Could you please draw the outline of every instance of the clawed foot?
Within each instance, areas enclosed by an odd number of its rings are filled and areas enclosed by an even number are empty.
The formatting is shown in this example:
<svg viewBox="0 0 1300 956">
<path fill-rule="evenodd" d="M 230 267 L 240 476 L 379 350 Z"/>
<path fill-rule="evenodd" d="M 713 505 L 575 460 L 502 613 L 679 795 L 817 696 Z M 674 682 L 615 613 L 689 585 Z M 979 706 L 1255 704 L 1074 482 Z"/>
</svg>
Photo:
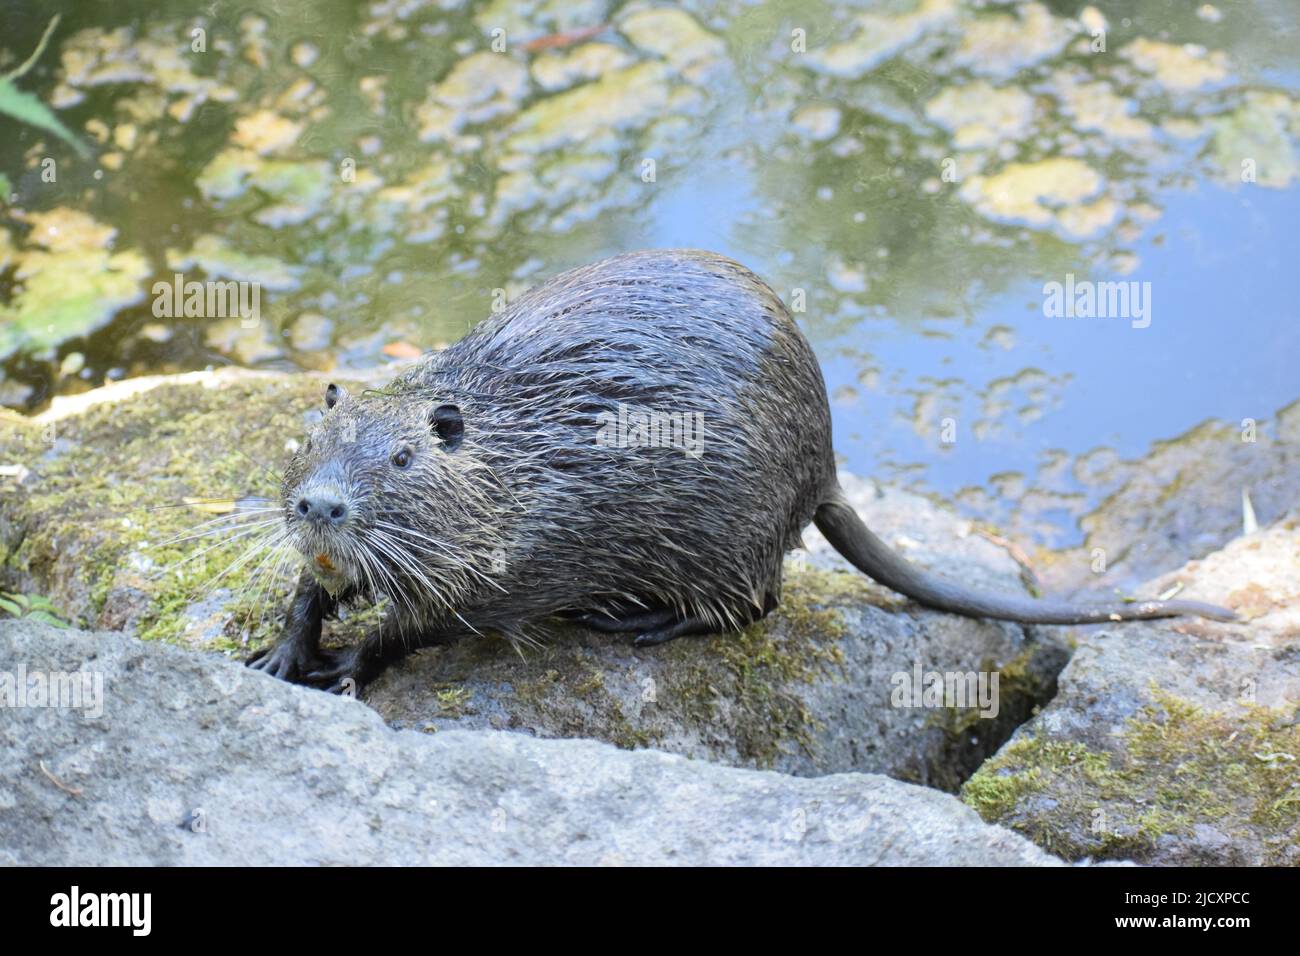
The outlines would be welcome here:
<svg viewBox="0 0 1300 956">
<path fill-rule="evenodd" d="M 569 615 L 569 619 L 586 628 L 606 633 L 627 633 L 644 632 L 665 626 L 675 618 L 675 612 L 670 609 L 656 609 L 618 616 L 599 611 L 581 612 Z"/>
<path fill-rule="evenodd" d="M 289 682 L 320 688 L 336 694 L 355 694 L 373 675 L 368 673 L 360 646 L 345 648 L 320 650 L 314 654 L 307 653 L 289 644 L 282 642 L 251 657 L 245 664 L 250 667 Z"/>
<path fill-rule="evenodd" d="M 571 615 L 570 619 L 583 627 L 606 633 L 631 633 L 636 635 L 632 642 L 635 647 L 649 647 L 668 642 L 684 633 L 681 622 L 676 621 L 676 613 L 670 609 L 657 609 L 640 613 L 618 616 L 597 612 L 584 612 Z"/>
<path fill-rule="evenodd" d="M 636 636 L 632 642 L 633 646 L 639 648 L 653 647 L 673 640 L 677 635 L 672 633 L 673 628 L 669 627 L 644 632 Z"/>
<path fill-rule="evenodd" d="M 663 644 L 684 636 L 713 633 L 719 630 L 715 624 L 693 617 L 689 617 L 664 626 L 644 631 L 633 640 L 633 646 L 639 648 L 651 647 Z"/>
<path fill-rule="evenodd" d="M 355 696 L 364 684 L 368 683 L 375 675 L 372 668 L 367 667 L 362 644 L 351 647 L 321 651 L 321 660 L 316 668 L 304 675 L 303 683 L 323 689 L 331 693 Z"/>
<path fill-rule="evenodd" d="M 280 641 L 268 649 L 257 652 L 245 662 L 246 666 L 285 681 L 295 683 L 305 683 L 304 675 L 319 668 L 324 663 L 323 659 L 290 642 Z"/>
<path fill-rule="evenodd" d="M 636 630 L 641 632 L 633 639 L 633 646 L 639 648 L 651 647 L 663 644 L 684 636 L 714 634 L 724 629 L 717 622 L 693 614 L 682 618 L 672 615 L 665 619 L 639 621 Z M 778 600 L 770 590 L 765 596 L 763 606 L 750 608 L 732 625 L 736 629 L 763 618 L 778 606 Z"/>
</svg>

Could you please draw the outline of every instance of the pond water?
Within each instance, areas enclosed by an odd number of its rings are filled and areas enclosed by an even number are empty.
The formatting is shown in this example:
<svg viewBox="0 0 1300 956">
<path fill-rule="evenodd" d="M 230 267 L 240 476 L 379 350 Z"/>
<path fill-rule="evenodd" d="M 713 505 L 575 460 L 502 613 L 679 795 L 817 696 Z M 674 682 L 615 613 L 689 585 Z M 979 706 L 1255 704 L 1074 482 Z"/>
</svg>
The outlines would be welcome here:
<svg viewBox="0 0 1300 956">
<path fill-rule="evenodd" d="M 5 2 L 0 57 L 0 127 L 0 402 L 24 410 L 119 377 L 223 365 L 360 370 L 454 340 L 506 299 L 562 269 L 617 252 L 652 246 L 703 246 L 746 262 L 791 304 L 824 363 L 842 464 L 856 472 L 935 492 L 1040 544 L 1077 542 L 1077 520 L 1115 487 L 1117 464 L 1208 419 L 1268 422 L 1300 393 L 1300 332 L 1294 286 L 1300 217 L 1300 8 L 1291 0 L 1243 2 L 1010 3 L 945 0 L 648 4 L 594 0 L 278 2 L 261 11 L 222 2 Z M 258 292 L 259 322 L 215 315 L 169 316 L 154 283 L 183 279 L 249 281 Z M 1053 315 L 1050 283 L 1080 295 L 1096 290 L 1091 317 Z M 62 15 L 35 64 L 22 71 L 55 12 Z"/>
</svg>

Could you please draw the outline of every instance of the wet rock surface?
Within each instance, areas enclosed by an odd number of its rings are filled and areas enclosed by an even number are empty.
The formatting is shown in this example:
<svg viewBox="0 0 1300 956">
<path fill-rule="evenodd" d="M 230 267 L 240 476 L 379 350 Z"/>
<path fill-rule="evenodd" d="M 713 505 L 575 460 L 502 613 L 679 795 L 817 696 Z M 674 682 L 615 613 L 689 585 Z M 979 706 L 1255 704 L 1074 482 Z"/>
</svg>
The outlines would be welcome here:
<svg viewBox="0 0 1300 956">
<path fill-rule="evenodd" d="M 1171 441 L 1158 443 L 1143 460 L 1119 463 L 1102 472 L 1111 490 L 1103 504 L 1080 520 L 1086 539 L 1081 547 L 1054 554 L 1041 567 L 1044 585 L 1066 593 L 1101 588 L 1131 588 L 1148 578 L 1154 569 L 1174 568 L 1214 552 L 1243 533 L 1244 494 L 1261 528 L 1292 514 L 1300 497 L 1300 405 L 1298 401 L 1278 411 L 1269 421 L 1242 423 L 1206 422 Z M 1095 573 L 1097 550 L 1104 554 L 1106 571 L 1102 576 Z"/>
</svg>

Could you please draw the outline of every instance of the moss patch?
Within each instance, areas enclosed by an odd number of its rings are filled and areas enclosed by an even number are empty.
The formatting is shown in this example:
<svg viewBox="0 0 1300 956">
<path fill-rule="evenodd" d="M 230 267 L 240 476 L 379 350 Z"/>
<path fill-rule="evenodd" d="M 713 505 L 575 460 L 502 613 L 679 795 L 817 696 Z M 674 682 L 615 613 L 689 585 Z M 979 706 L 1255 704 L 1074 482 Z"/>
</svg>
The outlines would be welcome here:
<svg viewBox="0 0 1300 956">
<path fill-rule="evenodd" d="M 259 557 L 239 564 L 247 546 L 275 525 L 252 529 L 252 523 L 274 516 L 249 514 L 252 508 L 272 507 L 278 499 L 278 473 L 289 441 L 305 432 L 305 412 L 319 405 L 319 385 L 312 380 L 235 379 L 210 388 L 193 385 L 167 385 L 48 424 L 0 422 L 0 458 L 24 465 L 30 472 L 5 504 L 4 584 L 29 588 L 37 582 L 81 627 L 133 627 L 141 638 L 187 644 L 206 632 L 205 646 L 230 650 L 269 639 L 276 628 L 292 575 L 288 558 L 277 581 L 266 576 L 276 562 Z M 211 529 L 229 523 L 229 532 L 187 539 L 207 521 Z"/>
<path fill-rule="evenodd" d="M 439 710 L 437 715 L 453 719 L 463 716 L 466 711 L 471 695 L 468 690 L 448 683 L 436 690 L 434 698 Z"/>
<path fill-rule="evenodd" d="M 786 746 L 795 746 L 813 755 L 813 732 L 819 728 L 803 700 L 790 689 L 836 673 L 844 661 L 838 641 L 844 634 L 844 624 L 835 607 L 854 601 L 871 600 L 875 590 L 857 575 L 819 570 L 799 570 L 787 576 L 782 604 L 772 615 L 738 633 L 716 637 L 709 657 L 681 652 L 666 670 L 666 694 L 683 703 L 686 713 L 701 725 L 724 722 L 742 760 L 769 767 Z"/>
<path fill-rule="evenodd" d="M 636 716 L 629 716 L 625 705 L 629 703 L 618 691 L 610 687 L 605 674 L 579 652 L 579 660 L 572 659 L 574 649 L 555 645 L 534 653 L 542 655 L 535 668 L 527 664 L 511 674 L 510 683 L 513 693 L 512 715 L 526 726 L 535 724 L 544 717 L 552 732 L 562 736 L 581 737 L 597 736 L 623 749 L 634 749 L 654 746 L 661 741 L 661 732 Z M 482 640 L 475 654 L 496 657 L 503 651 L 496 641 Z M 495 661 L 484 661 L 489 667 Z"/>
<path fill-rule="evenodd" d="M 1171 695 L 1155 692 L 1153 701 L 1128 720 L 1113 752 L 1096 752 L 1081 744 L 1026 737 L 1011 744 L 984 765 L 964 786 L 961 797 L 987 820 L 1019 830 L 1044 848 L 1067 857 L 1142 858 L 1164 834 L 1188 834 L 1197 823 L 1206 823 L 1227 834 L 1295 832 L 1300 822 L 1300 725 L 1295 715 L 1255 706 L 1238 715 L 1208 711 Z"/>
<path fill-rule="evenodd" d="M 847 574 L 795 571 L 789 578 L 782 606 L 765 621 L 736 634 L 674 641 L 645 656 L 629 652 L 607 653 L 592 646 L 626 639 L 564 629 L 519 656 L 501 640 L 471 640 L 442 651 L 448 664 L 438 674 L 453 688 L 470 679 L 493 688 L 489 695 L 503 704 L 511 726 L 531 728 L 548 736 L 599 738 L 625 749 L 660 746 L 692 752 L 693 744 L 664 736 L 682 734 L 703 744 L 702 754 L 736 753 L 741 763 L 769 767 L 781 753 L 799 747 L 811 753 L 816 727 L 800 689 L 836 673 L 843 660 L 838 640 L 845 632 L 836 604 L 860 603 L 873 587 Z"/>
</svg>

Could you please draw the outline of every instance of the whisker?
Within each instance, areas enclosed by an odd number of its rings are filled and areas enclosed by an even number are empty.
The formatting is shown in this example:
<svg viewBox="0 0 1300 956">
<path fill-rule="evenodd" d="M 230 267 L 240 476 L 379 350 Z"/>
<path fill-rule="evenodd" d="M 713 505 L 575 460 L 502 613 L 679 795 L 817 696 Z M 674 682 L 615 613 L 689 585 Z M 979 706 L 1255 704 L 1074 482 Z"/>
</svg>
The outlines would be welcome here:
<svg viewBox="0 0 1300 956">
<path fill-rule="evenodd" d="M 277 523 L 282 519 L 277 516 L 272 518 L 260 518 L 256 521 L 238 522 L 231 524 L 224 524 L 205 529 L 179 533 L 161 541 L 149 543 L 145 550 L 159 550 L 163 548 L 229 531 L 236 531 L 240 533 L 249 530 L 266 527 Z"/>
<path fill-rule="evenodd" d="M 224 496 L 209 498 L 193 498 L 185 501 L 134 507 L 128 510 L 106 510 L 100 520 L 111 520 L 142 513 L 148 514 L 179 509 L 189 509 L 202 510 L 202 506 L 229 503 L 233 503 L 236 507 L 224 514 L 218 514 L 217 518 L 239 517 L 264 511 L 280 510 L 277 499 L 249 496 Z M 252 504 L 274 506 L 265 508 L 254 508 L 240 507 L 245 502 Z"/>
<path fill-rule="evenodd" d="M 203 593 L 205 597 L 214 591 L 219 583 L 227 577 L 247 564 L 268 548 L 279 547 L 288 537 L 288 529 L 281 528 L 270 534 L 263 540 L 251 546 L 236 560 L 229 565 L 209 582 L 207 590 Z"/>
<path fill-rule="evenodd" d="M 443 603 L 441 592 L 413 558 L 396 547 L 397 543 L 385 537 L 382 532 L 372 529 L 365 532 L 365 536 L 378 548 L 390 558 L 409 575 L 414 577 L 439 603 Z"/>
<path fill-rule="evenodd" d="M 137 510 L 151 512 L 181 508 L 196 508 L 202 505 L 212 505 L 230 503 L 235 506 L 234 511 L 246 510 L 239 507 L 243 502 L 272 505 L 278 502 L 276 498 L 248 495 L 237 496 L 211 496 L 195 497 L 187 496 L 188 500 L 145 506 Z"/>
<path fill-rule="evenodd" d="M 407 554 L 381 541 L 372 538 L 373 543 L 393 558 L 394 562 L 414 573 L 430 592 L 437 602 L 449 611 L 470 631 L 481 637 L 482 633 L 465 619 L 454 607 L 452 601 L 439 590 L 419 567 L 413 564 L 413 559 Z M 367 535 L 373 534 L 383 535 L 381 531 L 373 528 Z M 401 542 L 392 542 L 397 545 Z M 393 540 L 384 535 L 389 540 Z"/>
<path fill-rule="evenodd" d="M 376 562 L 376 568 L 380 574 L 392 584 L 391 597 L 402 602 L 408 610 L 410 617 L 414 619 L 419 616 L 414 602 L 410 596 L 400 585 L 392 571 L 381 562 Z"/>
<path fill-rule="evenodd" d="M 375 529 L 414 537 L 438 550 L 432 550 L 413 542 L 402 542 L 406 545 L 419 548 L 423 554 L 445 558 L 454 565 L 476 576 L 484 583 L 496 588 L 505 594 L 507 590 L 470 562 L 458 558 L 440 547 L 441 543 L 422 533 L 411 529 L 402 527 L 377 518 L 374 522 Z"/>
<path fill-rule="evenodd" d="M 291 546 L 287 539 L 275 544 L 250 573 L 250 579 L 258 584 L 239 628 L 240 633 L 248 632 L 251 636 L 252 630 L 249 626 L 254 614 L 261 611 L 268 592 L 275 584 L 279 576 L 279 571 L 283 566 L 286 555 Z"/>
<path fill-rule="evenodd" d="M 260 538 L 271 533 L 267 528 L 279 522 L 273 520 L 249 527 L 242 527 L 235 533 L 167 565 L 161 568 L 154 574 L 150 576 L 149 580 L 160 580 L 168 574 L 175 572 L 200 559 L 209 553 L 244 538 L 254 535 L 254 541 L 248 542 L 250 546 L 257 543 Z"/>
</svg>

